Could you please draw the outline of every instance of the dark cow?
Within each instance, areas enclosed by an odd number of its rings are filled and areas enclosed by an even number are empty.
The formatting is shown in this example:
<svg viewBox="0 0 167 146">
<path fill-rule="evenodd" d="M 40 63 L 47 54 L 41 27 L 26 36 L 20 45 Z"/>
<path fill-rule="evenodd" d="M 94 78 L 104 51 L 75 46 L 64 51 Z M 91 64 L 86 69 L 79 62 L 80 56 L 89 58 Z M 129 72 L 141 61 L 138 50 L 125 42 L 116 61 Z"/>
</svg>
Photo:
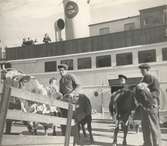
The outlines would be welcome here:
<svg viewBox="0 0 167 146">
<path fill-rule="evenodd" d="M 87 128 L 89 132 L 90 140 L 91 143 L 94 143 L 94 141 L 92 133 L 92 128 L 91 124 L 92 120 L 91 111 L 92 109 L 91 104 L 89 99 L 86 95 L 82 94 L 79 94 L 79 97 L 77 103 L 78 103 L 78 107 L 76 109 L 76 115 L 75 115 L 78 127 L 78 134 L 80 138 L 80 128 L 82 128 L 84 136 L 86 137 L 87 135 L 86 136 L 85 126 L 84 128 L 85 124 L 87 124 Z"/>
<path fill-rule="evenodd" d="M 113 145 L 116 145 L 117 143 L 117 135 L 119 131 L 119 125 L 121 124 L 122 129 L 124 133 L 123 141 L 123 145 L 125 146 L 127 145 L 126 136 L 127 138 L 128 128 L 128 120 L 132 110 L 135 110 L 136 105 L 135 104 L 135 100 L 134 95 L 132 91 L 128 89 L 120 89 L 111 96 L 110 104 L 109 105 L 109 109 L 112 116 L 115 116 L 116 120 L 116 128 L 114 130 L 114 136 Z"/>
</svg>

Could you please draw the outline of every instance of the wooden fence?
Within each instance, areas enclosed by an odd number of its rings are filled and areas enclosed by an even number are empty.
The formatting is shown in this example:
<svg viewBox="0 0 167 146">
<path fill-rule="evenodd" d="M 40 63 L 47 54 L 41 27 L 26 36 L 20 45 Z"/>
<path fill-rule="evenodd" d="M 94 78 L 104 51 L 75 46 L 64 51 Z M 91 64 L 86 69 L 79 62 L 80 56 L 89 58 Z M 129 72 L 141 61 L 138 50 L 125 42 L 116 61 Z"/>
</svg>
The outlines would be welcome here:
<svg viewBox="0 0 167 146">
<path fill-rule="evenodd" d="M 8 79 L 2 84 L 4 85 L 0 84 L 0 91 L 1 95 L 0 100 L 0 145 L 3 146 L 17 145 L 18 146 L 29 145 L 33 146 L 34 145 L 46 145 L 44 146 L 50 145 L 48 146 L 55 145 L 61 145 L 68 146 L 71 144 L 75 145 L 75 135 L 72 140 L 71 138 L 71 127 L 75 125 L 75 121 L 76 120 L 72 119 L 73 112 L 75 109 L 75 105 L 70 102 L 69 103 L 58 100 L 55 100 L 51 102 L 47 97 L 36 94 L 26 91 L 22 89 L 18 89 L 10 86 L 10 79 Z M 23 121 L 29 121 L 45 123 L 56 125 L 66 125 L 66 133 L 65 137 L 59 136 L 43 136 L 23 135 L 3 135 L 6 119 L 18 120 Z M 59 107 L 64 109 L 68 109 L 68 117 L 66 118 L 59 117 L 46 115 L 37 114 L 33 113 L 23 112 L 20 110 L 9 110 L 8 107 L 9 101 L 9 97 L 16 97 L 20 99 L 29 100 L 34 101 L 32 102 L 37 102 L 50 105 Z"/>
</svg>

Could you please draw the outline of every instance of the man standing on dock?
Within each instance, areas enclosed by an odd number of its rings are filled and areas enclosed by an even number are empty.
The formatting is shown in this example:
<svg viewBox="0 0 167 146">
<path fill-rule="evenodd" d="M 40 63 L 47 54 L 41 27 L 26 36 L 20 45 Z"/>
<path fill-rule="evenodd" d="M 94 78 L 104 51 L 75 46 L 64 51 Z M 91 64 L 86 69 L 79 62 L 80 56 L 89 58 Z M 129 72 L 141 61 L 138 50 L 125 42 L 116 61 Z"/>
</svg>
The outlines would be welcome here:
<svg viewBox="0 0 167 146">
<path fill-rule="evenodd" d="M 136 97 L 141 106 L 141 110 L 142 126 L 143 134 L 144 146 L 160 146 L 161 133 L 160 131 L 159 118 L 158 114 L 159 106 L 160 85 L 158 80 L 154 76 L 150 74 L 150 66 L 147 64 L 143 64 L 139 66 L 140 71 L 143 76 L 142 82 L 138 84 L 137 87 Z M 145 86 L 146 84 L 146 88 Z"/>
</svg>

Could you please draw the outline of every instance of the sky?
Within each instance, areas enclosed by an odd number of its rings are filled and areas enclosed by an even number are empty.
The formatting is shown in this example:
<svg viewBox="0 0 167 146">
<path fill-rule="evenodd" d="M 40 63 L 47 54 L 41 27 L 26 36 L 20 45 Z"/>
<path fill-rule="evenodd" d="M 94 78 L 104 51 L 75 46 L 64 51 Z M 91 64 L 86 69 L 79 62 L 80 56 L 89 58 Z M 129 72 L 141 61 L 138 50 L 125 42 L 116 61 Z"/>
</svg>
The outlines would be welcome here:
<svg viewBox="0 0 167 146">
<path fill-rule="evenodd" d="M 37 39 L 40 44 L 45 33 L 47 32 L 54 41 L 54 23 L 60 18 L 64 18 L 64 12 L 62 0 L 5 0 L 0 0 L 0 40 L 2 40 L 3 44 L 9 46 L 17 46 L 21 44 L 22 38 L 26 37 L 30 37 L 33 39 Z M 81 5 L 86 3 L 89 8 L 90 16 L 90 24 L 98 23 L 100 22 L 118 19 L 121 18 L 128 17 L 136 15 L 139 15 L 139 10 L 151 7 L 167 4 L 167 0 L 90 0 L 89 4 L 86 2 L 89 0 L 73 0 L 76 2 L 81 4 Z M 84 19 L 86 18 L 81 18 Z"/>
</svg>

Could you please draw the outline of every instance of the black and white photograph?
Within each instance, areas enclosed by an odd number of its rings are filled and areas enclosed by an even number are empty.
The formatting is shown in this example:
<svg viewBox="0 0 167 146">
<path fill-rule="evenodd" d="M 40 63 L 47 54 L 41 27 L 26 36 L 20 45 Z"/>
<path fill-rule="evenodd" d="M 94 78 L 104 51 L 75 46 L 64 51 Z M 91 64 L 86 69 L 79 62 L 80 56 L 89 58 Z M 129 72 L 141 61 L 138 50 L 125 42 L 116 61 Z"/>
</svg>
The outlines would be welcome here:
<svg viewBox="0 0 167 146">
<path fill-rule="evenodd" d="M 167 0 L 0 0 L 0 146 L 167 146 Z"/>
</svg>

